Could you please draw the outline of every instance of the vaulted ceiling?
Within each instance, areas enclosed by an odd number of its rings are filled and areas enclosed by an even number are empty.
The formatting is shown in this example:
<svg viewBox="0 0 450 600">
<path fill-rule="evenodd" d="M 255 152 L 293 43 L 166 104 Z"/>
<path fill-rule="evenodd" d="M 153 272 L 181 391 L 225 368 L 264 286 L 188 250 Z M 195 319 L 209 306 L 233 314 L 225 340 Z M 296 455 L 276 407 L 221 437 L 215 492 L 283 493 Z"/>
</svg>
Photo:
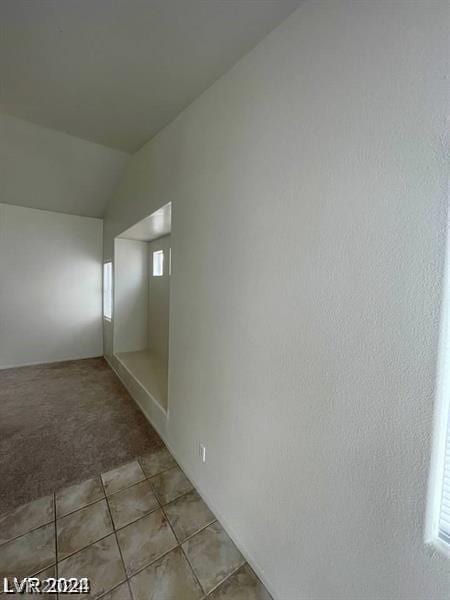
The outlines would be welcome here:
<svg viewBox="0 0 450 600">
<path fill-rule="evenodd" d="M 130 152 L 137 150 L 296 8 L 299 0 L 0 0 L 0 111 L 51 128 L 114 148 Z"/>
</svg>

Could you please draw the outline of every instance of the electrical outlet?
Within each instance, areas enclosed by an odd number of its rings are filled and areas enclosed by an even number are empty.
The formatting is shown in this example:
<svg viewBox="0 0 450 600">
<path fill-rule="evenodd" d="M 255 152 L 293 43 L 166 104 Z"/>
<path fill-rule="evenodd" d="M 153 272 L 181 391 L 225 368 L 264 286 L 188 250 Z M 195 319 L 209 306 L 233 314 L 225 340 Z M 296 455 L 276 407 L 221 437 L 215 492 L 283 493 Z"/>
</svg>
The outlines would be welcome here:
<svg viewBox="0 0 450 600">
<path fill-rule="evenodd" d="M 199 447 L 199 453 L 202 463 L 206 463 L 206 447 L 202 444 L 200 444 Z"/>
</svg>

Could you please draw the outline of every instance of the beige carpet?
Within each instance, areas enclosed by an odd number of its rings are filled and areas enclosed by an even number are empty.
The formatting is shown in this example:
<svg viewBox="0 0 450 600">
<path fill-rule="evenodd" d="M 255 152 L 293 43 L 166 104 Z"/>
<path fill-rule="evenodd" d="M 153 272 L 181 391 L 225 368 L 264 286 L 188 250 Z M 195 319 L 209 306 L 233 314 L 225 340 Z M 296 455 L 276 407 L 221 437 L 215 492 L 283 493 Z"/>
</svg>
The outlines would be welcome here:
<svg viewBox="0 0 450 600">
<path fill-rule="evenodd" d="M 4 370 L 0 370 L 0 514 L 18 505 L 47 494 L 60 487 L 83 480 L 112 468 L 160 446 L 162 442 L 103 358 L 95 358 Z"/>
</svg>

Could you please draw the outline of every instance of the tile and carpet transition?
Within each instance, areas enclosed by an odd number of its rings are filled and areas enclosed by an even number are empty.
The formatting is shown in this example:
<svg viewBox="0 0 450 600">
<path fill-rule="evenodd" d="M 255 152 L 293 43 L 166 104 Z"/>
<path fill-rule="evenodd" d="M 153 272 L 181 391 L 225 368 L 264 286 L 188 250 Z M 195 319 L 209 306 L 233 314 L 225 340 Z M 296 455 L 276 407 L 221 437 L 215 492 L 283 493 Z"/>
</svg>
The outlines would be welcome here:
<svg viewBox="0 0 450 600">
<path fill-rule="evenodd" d="M 3 370 L 0 374 L 0 596 L 4 591 L 4 577 L 9 578 L 9 587 L 14 585 L 13 578 L 36 577 L 44 587 L 47 578 L 88 578 L 90 591 L 76 594 L 77 598 L 101 598 L 105 600 L 256 600 L 271 600 L 269 594 L 168 451 L 103 358 L 99 358 Z M 67 595 L 46 592 L 39 594 L 11 594 L 24 598 L 41 597 L 55 600 Z"/>
<path fill-rule="evenodd" d="M 0 514 L 19 505 L 52 492 L 63 485 L 80 481 L 98 473 L 106 471 L 162 445 L 162 441 L 143 415 L 115 374 L 103 358 L 95 358 L 0 370 Z"/>
<path fill-rule="evenodd" d="M 165 448 L 161 448 L 124 465 L 75 485 L 60 489 L 0 517 L 0 579 L 7 578 L 13 590 L 13 577 L 36 576 L 43 585 L 48 585 L 47 578 L 87 578 L 89 589 L 84 588 L 78 598 L 101 598 L 106 600 L 200 600 L 207 597 L 213 600 L 270 600 L 270 596 L 219 523 Z M 56 599 L 56 594 L 49 593 L 40 597 Z"/>
</svg>

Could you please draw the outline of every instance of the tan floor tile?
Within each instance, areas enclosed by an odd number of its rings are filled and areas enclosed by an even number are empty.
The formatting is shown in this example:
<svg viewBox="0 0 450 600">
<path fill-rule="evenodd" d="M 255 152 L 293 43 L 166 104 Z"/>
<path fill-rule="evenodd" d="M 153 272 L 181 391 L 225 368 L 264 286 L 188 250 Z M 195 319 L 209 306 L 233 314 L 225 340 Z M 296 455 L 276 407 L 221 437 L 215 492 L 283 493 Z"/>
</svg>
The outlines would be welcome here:
<svg viewBox="0 0 450 600">
<path fill-rule="evenodd" d="M 57 520 L 57 535 L 58 561 L 89 545 L 112 532 L 113 528 L 107 505 L 106 500 L 102 500 L 86 507 Z"/>
<path fill-rule="evenodd" d="M 102 596 L 101 600 L 132 600 L 132 599 L 128 584 L 129 583 L 125 582 L 110 592 L 103 596 Z"/>
<path fill-rule="evenodd" d="M 54 502 L 53 495 L 49 495 L 23 505 L 8 513 L 0 516 L 0 545 L 28 532 L 51 522 L 54 518 Z"/>
<path fill-rule="evenodd" d="M 133 461 L 105 473 L 101 475 L 106 494 L 108 495 L 112 494 L 141 481 L 146 479 L 141 467 L 137 461 Z"/>
<path fill-rule="evenodd" d="M 172 502 L 164 507 L 165 512 L 179 541 L 182 542 L 189 537 L 216 520 L 214 515 L 209 509 L 195 490 Z"/>
<path fill-rule="evenodd" d="M 248 565 L 244 565 L 223 583 L 208 597 L 212 600 L 273 600 L 264 586 L 255 575 Z"/>
<path fill-rule="evenodd" d="M 56 600 L 57 596 L 56 593 L 35 593 L 31 592 L 18 593 L 9 593 L 2 596 L 5 598 L 19 598 L 27 600 L 35 600 L 38 598 L 45 600 Z M 33 578 L 36 578 L 40 580 L 39 590 L 45 589 L 47 578 L 56 578 L 56 566 L 53 566 L 33 576 Z M 4 590 L 4 584 L 3 579 L 1 579 L 0 588 L 0 596 Z M 8 585 L 8 589 L 14 589 L 14 582 L 10 581 Z M 20 578 L 19 580 L 19 586 L 20 584 Z"/>
<path fill-rule="evenodd" d="M 183 548 L 187 555 L 188 559 L 198 578 L 205 592 L 208 593 L 245 562 L 239 551 L 218 522 L 215 522 L 183 544 Z"/>
<path fill-rule="evenodd" d="M 176 464 L 175 460 L 166 448 L 161 448 L 151 453 L 138 458 L 143 470 L 147 477 L 152 477 L 177 465 Z"/>
<path fill-rule="evenodd" d="M 86 506 L 104 497 L 104 492 L 99 478 L 93 478 L 78 484 L 70 486 L 56 492 L 56 511 L 57 519 Z"/>
<path fill-rule="evenodd" d="M 125 573 L 115 535 L 110 535 L 64 560 L 58 566 L 58 576 L 66 578 L 75 577 L 79 578 L 86 577 L 90 580 L 91 589 L 89 594 L 75 595 L 79 600 L 96 597 L 112 589 L 125 580 Z"/>
<path fill-rule="evenodd" d="M 159 507 L 159 505 L 149 482 L 145 480 L 131 487 L 116 493 L 108 498 L 109 505 L 115 528 L 118 529 L 144 516 Z"/>
<path fill-rule="evenodd" d="M 118 531 L 117 535 L 128 575 L 134 574 L 138 570 L 152 562 L 176 546 L 177 542 L 168 522 L 161 509 L 159 509 Z"/>
<path fill-rule="evenodd" d="M 0 573 L 2 577 L 17 577 L 32 576 L 50 566 L 56 562 L 55 551 L 55 530 L 54 523 L 51 523 L 4 544 L 0 548 Z"/>
<path fill-rule="evenodd" d="M 25 594 L 20 594 L 20 598 L 27 600 L 36 600 L 36 598 L 43 600 L 56 600 L 58 594 L 54 593 L 43 593 L 38 595 L 33 593 Z M 35 576 L 40 579 L 41 583 L 40 589 L 42 590 L 45 585 L 45 581 L 49 578 L 56 578 L 56 568 L 57 567 L 53 566 Z"/>
<path fill-rule="evenodd" d="M 192 485 L 179 467 L 175 467 L 156 476 L 150 479 L 150 481 L 159 501 L 163 504 L 166 504 L 186 493 L 193 489 Z"/>
<path fill-rule="evenodd" d="M 203 593 L 180 547 L 175 549 L 130 579 L 130 583 L 132 590 L 134 600 L 198 600 L 203 597 Z"/>
</svg>

